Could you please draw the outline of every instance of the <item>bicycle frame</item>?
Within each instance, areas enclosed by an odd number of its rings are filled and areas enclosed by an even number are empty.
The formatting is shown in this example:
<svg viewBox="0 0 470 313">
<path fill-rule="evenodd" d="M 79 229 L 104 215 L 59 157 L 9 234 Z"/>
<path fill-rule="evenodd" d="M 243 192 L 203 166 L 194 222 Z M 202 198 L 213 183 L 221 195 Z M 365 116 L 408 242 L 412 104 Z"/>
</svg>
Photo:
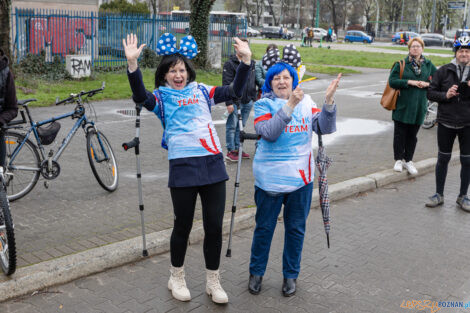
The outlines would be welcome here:
<svg viewBox="0 0 470 313">
<path fill-rule="evenodd" d="M 27 139 L 33 134 L 38 146 L 41 160 L 45 160 L 46 158 L 45 148 L 41 143 L 38 133 L 37 128 L 41 126 L 52 122 L 70 117 L 76 115 L 80 116 L 66 136 L 58 150 L 51 160 L 57 162 L 61 155 L 68 145 L 81 125 L 84 130 L 87 125 L 96 129 L 94 122 L 87 119 L 83 106 L 78 106 L 74 111 L 47 119 L 42 121 L 36 122 L 31 117 L 28 107 L 25 108 L 30 124 L 30 126 L 26 133 L 23 141 L 15 149 L 9 161 L 13 162 L 15 158 L 24 145 Z M 103 160 L 105 160 L 109 157 L 103 149 L 105 155 Z M 101 140 L 99 140 L 100 146 L 103 148 L 103 144 Z M 35 171 L 40 170 L 38 168 L 30 170 Z M 29 169 L 24 168 L 20 168 L 24 171 Z M 21 169 L 14 166 L 12 167 L 16 169 Z M 101 162 L 102 160 L 97 160 L 97 162 Z"/>
</svg>

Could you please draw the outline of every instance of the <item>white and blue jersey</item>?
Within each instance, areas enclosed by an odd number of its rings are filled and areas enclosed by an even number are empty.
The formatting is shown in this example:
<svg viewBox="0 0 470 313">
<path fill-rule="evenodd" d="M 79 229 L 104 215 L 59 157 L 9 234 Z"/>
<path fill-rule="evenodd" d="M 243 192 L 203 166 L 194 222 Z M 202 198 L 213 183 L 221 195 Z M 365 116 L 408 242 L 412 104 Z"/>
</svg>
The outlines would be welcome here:
<svg viewBox="0 0 470 313">
<path fill-rule="evenodd" d="M 278 138 L 273 141 L 269 141 L 265 139 L 260 139 L 253 164 L 253 170 L 256 186 L 266 191 L 285 193 L 292 192 L 312 182 L 314 178 L 315 167 L 314 162 L 314 156 L 312 152 L 312 133 L 317 130 L 317 119 L 319 119 L 320 127 L 325 134 L 335 131 L 335 119 L 336 111 L 330 112 L 321 112 L 308 94 L 302 100 L 293 111 L 290 122 L 275 126 L 283 128 Z M 255 103 L 255 129 L 257 123 L 270 120 L 286 104 L 287 100 L 276 98 L 262 98 Z"/>
<path fill-rule="evenodd" d="M 192 82 L 181 90 L 177 90 L 167 87 L 160 87 L 159 90 L 163 104 L 164 111 L 165 135 L 165 139 L 168 146 L 168 160 L 172 159 L 203 156 L 221 153 L 222 149 L 215 128 L 213 124 L 209 107 L 215 104 L 213 98 L 215 88 L 201 84 L 208 92 L 211 104 L 208 104 L 203 93 L 198 87 L 198 83 Z M 161 120 L 160 107 L 157 103 L 153 111 Z M 157 101 L 156 90 L 154 94 Z"/>
</svg>

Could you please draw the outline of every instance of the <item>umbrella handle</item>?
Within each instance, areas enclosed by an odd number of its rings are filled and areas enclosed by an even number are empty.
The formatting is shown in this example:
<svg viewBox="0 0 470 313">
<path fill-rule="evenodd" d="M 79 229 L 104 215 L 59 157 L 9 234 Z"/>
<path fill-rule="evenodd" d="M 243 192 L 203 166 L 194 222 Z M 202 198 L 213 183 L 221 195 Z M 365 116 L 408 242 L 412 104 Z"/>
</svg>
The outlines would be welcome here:
<svg viewBox="0 0 470 313">
<path fill-rule="evenodd" d="M 317 128 L 318 142 L 318 146 L 321 147 L 323 146 L 322 138 L 322 134 L 320 128 L 319 121 L 317 118 Z"/>
</svg>

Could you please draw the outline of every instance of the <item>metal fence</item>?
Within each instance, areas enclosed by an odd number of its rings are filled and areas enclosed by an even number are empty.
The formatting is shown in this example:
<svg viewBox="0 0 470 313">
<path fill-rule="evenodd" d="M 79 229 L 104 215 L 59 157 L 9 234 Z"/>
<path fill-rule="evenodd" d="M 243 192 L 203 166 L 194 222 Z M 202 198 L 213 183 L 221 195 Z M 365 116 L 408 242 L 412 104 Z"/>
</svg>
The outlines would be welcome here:
<svg viewBox="0 0 470 313">
<path fill-rule="evenodd" d="M 173 33 L 178 39 L 190 33 L 189 22 L 189 17 L 165 15 L 129 15 L 102 13 L 54 10 L 15 9 L 11 15 L 12 54 L 18 62 L 29 53 L 38 54 L 44 51 L 48 62 L 52 61 L 54 56 L 58 56 L 64 61 L 67 54 L 90 55 L 92 65 L 113 66 L 125 64 L 125 58 L 121 40 L 129 33 L 137 34 L 139 43 L 145 43 L 150 48 L 155 51 L 157 39 L 165 32 Z M 245 37 L 247 24 L 245 18 L 219 18 L 211 16 L 208 32 L 209 40 L 221 43 L 222 47 L 222 60 L 227 59 L 232 52 L 232 37 L 237 36 Z"/>
</svg>

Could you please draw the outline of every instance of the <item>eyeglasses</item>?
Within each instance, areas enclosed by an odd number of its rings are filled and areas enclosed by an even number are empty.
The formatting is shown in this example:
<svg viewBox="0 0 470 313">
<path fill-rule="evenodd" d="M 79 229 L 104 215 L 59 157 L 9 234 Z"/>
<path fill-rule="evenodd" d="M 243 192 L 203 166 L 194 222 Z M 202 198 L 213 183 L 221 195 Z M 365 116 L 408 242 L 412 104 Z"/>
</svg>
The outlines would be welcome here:
<svg viewBox="0 0 470 313">
<path fill-rule="evenodd" d="M 420 45 L 413 45 L 409 47 L 412 48 L 416 48 L 414 49 L 418 48 L 422 48 L 422 46 Z"/>
</svg>

